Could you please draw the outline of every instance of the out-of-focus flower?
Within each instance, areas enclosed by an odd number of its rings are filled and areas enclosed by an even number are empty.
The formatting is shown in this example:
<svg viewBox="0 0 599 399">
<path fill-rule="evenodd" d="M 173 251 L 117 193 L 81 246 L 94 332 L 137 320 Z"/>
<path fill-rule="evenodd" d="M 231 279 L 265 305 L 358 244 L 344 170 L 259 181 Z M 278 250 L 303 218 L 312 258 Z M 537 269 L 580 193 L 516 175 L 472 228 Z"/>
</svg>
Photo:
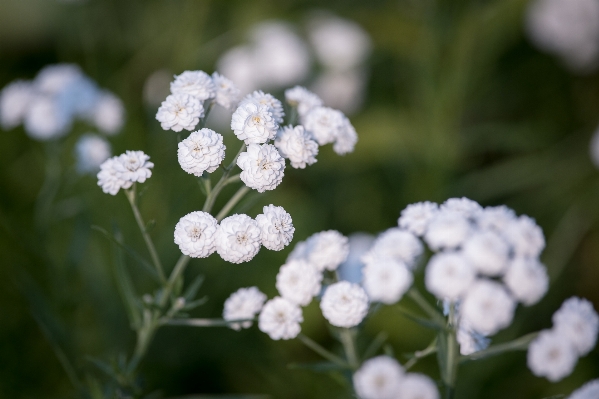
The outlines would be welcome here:
<svg viewBox="0 0 599 399">
<path fill-rule="evenodd" d="M 516 304 L 513 299 L 502 285 L 493 281 L 481 279 L 475 282 L 468 290 L 465 295 L 460 307 L 460 312 L 465 321 L 476 331 L 486 335 L 492 335 L 501 329 L 507 327 L 512 321 Z"/>
<path fill-rule="evenodd" d="M 198 120 L 204 116 L 204 109 L 200 101 L 195 97 L 188 94 L 171 94 L 162 103 L 157 112 L 156 119 L 161 123 L 161 127 L 165 130 L 171 130 L 178 132 L 184 129 L 192 131 L 200 121 Z"/>
<path fill-rule="evenodd" d="M 249 287 L 247 288 L 241 288 L 232 294 L 224 303 L 223 319 L 228 321 L 235 320 L 253 319 L 261 310 L 267 298 L 257 287 Z M 242 322 L 228 324 L 232 329 L 237 330 L 251 327 L 253 321 L 246 321 Z"/>
<path fill-rule="evenodd" d="M 535 259 L 521 258 L 516 258 L 511 263 L 507 270 L 503 280 L 514 297 L 519 301 L 528 306 L 536 303 L 546 294 L 549 284 L 549 280 L 545 266 Z"/>
<path fill-rule="evenodd" d="M 363 68 L 354 70 L 340 72 L 336 71 L 323 71 L 309 87 L 329 106 L 333 108 L 338 109 L 347 114 L 352 114 L 359 110 L 363 104 L 365 97 L 368 80 L 368 74 Z"/>
<path fill-rule="evenodd" d="M 31 82 L 22 80 L 17 80 L 4 87 L 0 93 L 0 125 L 3 129 L 8 130 L 13 128 L 21 124 L 26 114 L 31 102 L 34 91 Z"/>
<path fill-rule="evenodd" d="M 231 80 L 220 74 L 215 71 L 212 75 L 212 80 L 213 80 L 216 92 L 216 103 L 221 106 L 229 110 L 235 108 L 239 100 L 240 96 L 240 91 Z"/>
<path fill-rule="evenodd" d="M 218 227 L 217 221 L 213 216 L 206 212 L 200 211 L 196 211 L 183 216 L 176 225 L 174 233 L 174 241 L 179 247 L 182 253 L 193 258 L 204 258 L 209 256 L 216 250 L 215 243 L 216 234 Z"/>
<path fill-rule="evenodd" d="M 440 253 L 433 256 L 430 260 L 426 268 L 425 277 L 425 282 L 427 290 L 432 293 L 438 298 L 444 300 L 455 301 L 463 297 L 475 281 L 476 275 L 475 271 L 471 264 L 462 254 L 456 253 Z"/>
<path fill-rule="evenodd" d="M 457 331 L 456 336 L 457 341 L 460 347 L 460 355 L 466 356 L 487 348 L 491 340 L 484 335 L 472 329 L 470 325 L 465 320 L 460 320 Z"/>
<path fill-rule="evenodd" d="M 257 144 L 251 144 L 247 146 L 247 151 L 240 154 L 236 164 L 242 169 L 240 177 L 243 182 L 249 187 L 255 189 L 259 192 L 275 189 L 282 181 L 284 174 L 285 162 L 274 145 L 268 144 L 259 145 Z"/>
<path fill-rule="evenodd" d="M 460 198 L 450 198 L 440 205 L 440 211 L 456 212 L 460 214 L 464 217 L 468 219 L 473 219 L 477 217 L 483 210 L 480 204 L 475 201 L 469 199 L 465 197 Z"/>
<path fill-rule="evenodd" d="M 362 271 L 364 264 L 361 259 L 364 254 L 369 250 L 375 238 L 372 235 L 364 233 L 354 233 L 348 237 L 349 245 L 349 253 L 346 260 L 337 268 L 338 279 L 360 284 L 363 279 Z"/>
<path fill-rule="evenodd" d="M 463 214 L 457 211 L 445 210 L 438 212 L 435 216 L 429 223 L 424 239 L 432 250 L 454 249 L 460 246 L 472 232 L 472 228 L 471 224 Z"/>
<path fill-rule="evenodd" d="M 336 139 L 340 130 L 346 127 L 345 116 L 340 111 L 325 107 L 315 107 L 303 118 L 302 123 L 307 131 L 312 135 L 319 145 L 323 145 L 334 142 Z"/>
<path fill-rule="evenodd" d="M 314 296 L 318 295 L 321 289 L 322 273 L 312 265 L 305 261 L 301 260 L 292 260 L 281 266 L 276 278 L 276 287 L 282 297 L 300 306 L 305 306 L 309 304 Z"/>
<path fill-rule="evenodd" d="M 349 251 L 348 239 L 336 230 L 329 230 L 313 234 L 303 243 L 298 243 L 287 259 L 304 259 L 316 267 L 319 271 L 330 270 L 334 270 L 343 262 L 347 259 Z"/>
<path fill-rule="evenodd" d="M 348 118 L 344 118 L 344 123 L 341 129 L 338 130 L 333 146 L 333 150 L 339 155 L 344 155 L 353 152 L 356 144 L 358 140 L 358 136 L 354 128 Z"/>
<path fill-rule="evenodd" d="M 592 399 L 599 398 L 599 378 L 588 382 L 580 388 L 573 392 L 567 399 Z"/>
<path fill-rule="evenodd" d="M 553 330 L 546 330 L 541 332 L 537 338 L 531 343 L 528 349 L 527 360 L 528 367 L 535 375 L 544 377 L 553 382 L 559 381 L 572 372 L 578 360 L 576 350 L 572 345 L 570 341 L 563 339 L 562 335 Z"/>
<path fill-rule="evenodd" d="M 264 143 L 274 138 L 279 127 L 275 119 L 274 112 L 270 106 L 266 104 L 262 104 L 255 101 L 250 100 L 248 101 L 242 101 L 234 113 L 231 120 L 231 128 L 239 140 L 243 140 L 247 144 L 259 144 Z"/>
<path fill-rule="evenodd" d="M 394 359 L 388 356 L 379 356 L 365 361 L 359 369 L 353 374 L 353 382 L 357 395 L 362 399 L 392 399 L 399 398 L 398 394 L 404 377 L 404 371 L 400 364 Z"/>
<path fill-rule="evenodd" d="M 208 128 L 204 128 L 192 133 L 178 144 L 178 160 L 183 170 L 196 176 L 201 176 L 204 171 L 211 173 L 217 169 L 225 158 L 225 147 L 223 143 L 223 136 Z"/>
<path fill-rule="evenodd" d="M 403 376 L 400 384 L 397 398 L 406 399 L 439 399 L 439 393 L 436 385 L 432 379 L 425 375 L 417 373 L 408 373 Z"/>
<path fill-rule="evenodd" d="M 72 122 L 72 118 L 70 110 L 61 105 L 55 98 L 43 95 L 36 95 L 28 107 L 24 122 L 25 132 L 32 138 L 38 140 L 50 140 L 64 136 L 68 131 Z"/>
<path fill-rule="evenodd" d="M 217 230 L 215 243 L 218 254 L 226 261 L 233 263 L 240 263 L 250 261 L 259 252 L 261 244 L 260 239 L 261 231 L 255 220 L 244 214 L 235 214 L 222 220 Z"/>
<path fill-rule="evenodd" d="M 192 96 L 201 101 L 205 101 L 216 97 L 216 89 L 213 80 L 208 74 L 203 71 L 186 71 L 175 77 L 174 81 L 170 84 L 171 93 L 176 94 L 187 94 Z"/>
<path fill-rule="evenodd" d="M 297 107 L 298 116 L 302 118 L 311 110 L 316 107 L 319 107 L 323 105 L 322 99 L 315 94 L 305 88 L 301 86 L 296 86 L 286 90 L 285 95 L 286 102 L 293 107 Z"/>
<path fill-rule="evenodd" d="M 378 236 L 370 249 L 363 257 L 363 261 L 367 264 L 387 259 L 402 263 L 411 268 L 415 267 L 416 259 L 423 253 L 423 245 L 415 235 L 408 231 L 397 228 L 392 228 L 387 230 Z"/>
<path fill-rule="evenodd" d="M 285 340 L 294 338 L 300 333 L 301 329 L 300 323 L 303 322 L 302 310 L 299 306 L 281 297 L 276 297 L 267 302 L 264 306 L 259 316 L 259 329 L 263 332 L 268 334 L 272 340 L 278 340 L 283 339 Z"/>
<path fill-rule="evenodd" d="M 539 227 L 533 219 L 525 215 L 522 215 L 509 223 L 504 233 L 504 237 L 512 246 L 515 255 L 525 257 L 538 257 L 546 245 L 542 229 Z"/>
<path fill-rule="evenodd" d="M 583 356 L 589 353 L 595 347 L 599 330 L 599 316 L 594 309 L 592 304 L 588 300 L 575 297 L 573 297 L 566 300 L 552 318 L 554 324 L 554 328 L 563 339 L 569 341 L 577 351 L 579 356 Z"/>
<path fill-rule="evenodd" d="M 499 234 L 492 231 L 484 231 L 475 233 L 467 239 L 463 245 L 463 254 L 480 273 L 491 276 L 495 276 L 504 272 L 508 264 L 510 252 L 510 248 L 506 241 Z"/>
<path fill-rule="evenodd" d="M 283 127 L 278 133 L 276 137 L 275 144 L 282 156 L 289 159 L 292 167 L 304 169 L 307 165 L 311 165 L 317 162 L 316 157 L 319 149 L 318 145 L 305 130 L 303 126 L 299 125 L 294 127 L 290 126 Z"/>
<path fill-rule="evenodd" d="M 294 231 L 295 231 L 290 214 L 286 212 L 283 207 L 271 205 L 263 206 L 263 214 L 256 215 L 256 221 L 261 230 L 261 239 L 262 245 L 268 249 L 276 251 L 280 251 L 290 243 L 293 238 Z"/>
<path fill-rule="evenodd" d="M 418 236 L 422 236 L 425 232 L 429 223 L 434 217 L 438 211 L 438 204 L 426 201 L 408 205 L 403 211 L 402 209 L 398 222 L 398 226 L 403 229 L 407 230 Z"/>
<path fill-rule="evenodd" d="M 340 281 L 327 287 L 322 298 L 320 305 L 323 315 L 333 326 L 349 328 L 358 325 L 364 318 L 368 312 L 369 304 L 368 296 L 361 286 L 345 281 Z"/>
<path fill-rule="evenodd" d="M 91 118 L 93 122 L 100 131 L 106 134 L 111 135 L 118 133 L 123 126 L 125 117 L 125 110 L 122 101 L 117 96 L 107 91 L 103 91 L 98 97 L 98 99 L 91 113 Z"/>
<path fill-rule="evenodd" d="M 381 302 L 387 304 L 397 303 L 413 283 L 413 276 L 405 264 L 389 259 L 368 263 L 363 269 L 363 286 L 372 302 Z"/>
<path fill-rule="evenodd" d="M 77 162 L 77 170 L 81 173 L 85 173 L 96 172 L 100 169 L 100 165 L 111 156 L 111 146 L 106 140 L 99 136 L 89 133 L 80 137 L 75 146 L 75 154 Z"/>
</svg>

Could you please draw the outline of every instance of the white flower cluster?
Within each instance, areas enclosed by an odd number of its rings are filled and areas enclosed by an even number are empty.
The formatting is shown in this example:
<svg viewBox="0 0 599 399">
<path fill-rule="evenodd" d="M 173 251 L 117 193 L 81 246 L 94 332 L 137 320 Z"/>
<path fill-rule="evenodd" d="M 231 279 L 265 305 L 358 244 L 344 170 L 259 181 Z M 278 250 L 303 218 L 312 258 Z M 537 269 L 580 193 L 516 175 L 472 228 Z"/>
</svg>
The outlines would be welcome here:
<svg viewBox="0 0 599 399">
<path fill-rule="evenodd" d="M 78 140 L 75 146 L 75 155 L 77 162 L 76 166 L 79 173 L 95 173 L 99 169 L 101 164 L 111 156 L 111 145 L 107 140 L 98 135 L 88 133 L 81 136 Z"/>
<path fill-rule="evenodd" d="M 74 64 L 57 64 L 47 66 L 40 71 L 33 81 L 17 80 L 6 86 L 0 93 L 0 126 L 6 130 L 11 129 L 23 123 L 26 133 L 31 137 L 37 140 L 49 140 L 64 136 L 69 130 L 76 117 L 93 125 L 103 133 L 110 135 L 118 133 L 124 124 L 124 108 L 120 99 L 110 92 L 101 89 Z"/>
<path fill-rule="evenodd" d="M 267 298 L 257 287 L 249 287 L 247 288 L 241 288 L 230 296 L 224 303 L 223 319 L 228 321 L 237 320 L 246 320 L 238 323 L 231 323 L 229 326 L 233 329 L 238 330 L 251 327 L 253 318 L 260 312 Z"/>
<path fill-rule="evenodd" d="M 542 331 L 539 335 L 530 345 L 528 351 L 528 366 L 535 375 L 544 377 L 553 382 L 558 381 L 572 373 L 579 357 L 585 356 L 595 347 L 599 330 L 599 316 L 589 301 L 575 297 L 566 300 L 552 318 L 553 329 Z"/>
<path fill-rule="evenodd" d="M 428 377 L 424 375 L 416 373 L 405 373 L 404 369 L 395 359 L 388 356 L 379 356 L 365 361 L 362 365 L 353 375 L 353 382 L 356 393 L 360 399 L 439 399 L 439 394 L 435 383 Z"/>
<path fill-rule="evenodd" d="M 128 189 L 136 182 L 142 183 L 152 175 L 151 169 L 155 166 L 153 163 L 148 161 L 150 157 L 142 151 L 126 151 L 125 153 L 108 159 L 100 165 L 100 171 L 97 175 L 98 180 L 98 184 L 104 192 L 112 195 L 116 195 L 120 189 Z"/>
</svg>

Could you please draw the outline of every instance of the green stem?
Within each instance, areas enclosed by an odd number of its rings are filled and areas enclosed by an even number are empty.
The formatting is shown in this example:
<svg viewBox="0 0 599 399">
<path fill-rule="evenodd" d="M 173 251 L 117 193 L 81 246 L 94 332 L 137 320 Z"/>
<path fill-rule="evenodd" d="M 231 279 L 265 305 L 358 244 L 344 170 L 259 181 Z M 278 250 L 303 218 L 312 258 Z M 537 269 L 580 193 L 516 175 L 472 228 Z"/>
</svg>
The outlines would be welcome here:
<svg viewBox="0 0 599 399">
<path fill-rule="evenodd" d="M 182 319 L 166 320 L 161 323 L 165 325 L 176 326 L 203 327 L 217 327 L 228 326 L 235 323 L 252 322 L 255 320 L 251 319 L 228 320 L 220 319 L 205 319 L 196 318 L 192 319 Z"/>
<path fill-rule="evenodd" d="M 437 339 L 434 339 L 429 346 L 424 349 L 420 351 L 416 351 L 411 359 L 407 362 L 406 362 L 404 366 L 405 370 L 409 370 L 412 367 L 421 359 L 433 354 L 437 353 L 438 348 L 437 347 Z"/>
<path fill-rule="evenodd" d="M 220 179 L 211 191 L 207 197 L 204 206 L 202 210 L 205 212 L 210 213 L 217 198 L 223 188 L 227 185 L 238 180 L 238 177 L 233 177 L 229 180 L 229 176 L 232 170 L 235 166 L 238 158 L 241 153 L 245 150 L 246 146 L 247 145 L 243 144 L 233 160 L 225 169 Z"/>
<path fill-rule="evenodd" d="M 355 344 L 355 337 L 354 332 L 350 329 L 346 328 L 342 328 L 339 332 L 342 345 L 343 345 L 347 360 L 352 369 L 357 370 L 360 364 Z"/>
<path fill-rule="evenodd" d="M 447 389 L 448 394 L 447 398 L 451 399 L 453 396 L 459 363 L 459 347 L 456 335 L 457 323 L 455 311 L 455 302 L 450 305 L 446 336 L 447 342 L 447 358 L 445 362 L 444 382 L 447 386 L 448 390 Z"/>
<path fill-rule="evenodd" d="M 182 275 L 185 269 L 191 258 L 186 255 L 181 255 L 172 271 L 166 284 L 163 291 L 160 302 L 160 306 L 162 307 L 166 304 L 171 293 L 180 276 Z"/>
<path fill-rule="evenodd" d="M 135 218 L 143 237 L 153 262 L 159 277 L 161 281 L 165 282 L 165 277 L 162 265 L 157 252 L 150 236 L 146 229 L 146 225 L 136 204 L 136 187 L 135 185 L 130 189 L 124 191 L 128 199 L 132 209 Z"/>
<path fill-rule="evenodd" d="M 154 335 L 155 332 L 158 326 L 155 321 L 152 312 L 146 309 L 143 314 L 143 326 L 137 331 L 137 341 L 135 350 L 127 369 L 129 375 L 132 375 L 145 355 Z"/>
<path fill-rule="evenodd" d="M 226 217 L 235 205 L 244 197 L 247 192 L 249 192 L 250 188 L 243 184 L 238 190 L 230 199 L 219 212 L 216 217 L 217 221 L 221 221 L 225 217 Z"/>
<path fill-rule="evenodd" d="M 209 115 L 212 108 L 214 104 L 214 101 L 211 101 L 207 108 L 206 108 L 204 117 L 201 120 L 199 124 L 199 129 L 200 129 L 204 128 L 207 122 L 208 115 Z"/>
<path fill-rule="evenodd" d="M 498 355 L 510 351 L 527 350 L 531 342 L 538 336 L 539 332 L 534 332 L 505 343 L 499 344 L 491 346 L 486 349 L 479 351 L 473 353 L 469 355 L 463 356 L 460 358 L 460 362 L 463 362 L 482 359 L 488 357 Z"/>
<path fill-rule="evenodd" d="M 320 355 L 324 358 L 344 368 L 348 368 L 348 364 L 341 358 L 337 356 L 330 352 L 314 341 L 308 337 L 301 333 L 297 337 L 302 343 Z"/>
<path fill-rule="evenodd" d="M 415 287 L 412 287 L 408 292 L 408 296 L 426 313 L 439 325 L 444 325 L 445 321 L 444 317 L 432 306 L 431 306 Z"/>
</svg>

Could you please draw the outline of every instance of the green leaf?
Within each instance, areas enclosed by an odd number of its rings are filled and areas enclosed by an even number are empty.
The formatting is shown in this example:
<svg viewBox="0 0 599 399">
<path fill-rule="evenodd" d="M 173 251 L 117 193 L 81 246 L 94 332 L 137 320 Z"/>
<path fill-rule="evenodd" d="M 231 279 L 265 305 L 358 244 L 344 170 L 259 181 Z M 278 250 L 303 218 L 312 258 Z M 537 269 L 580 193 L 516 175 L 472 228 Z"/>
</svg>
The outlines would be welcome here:
<svg viewBox="0 0 599 399">
<path fill-rule="evenodd" d="M 155 227 L 156 223 L 155 219 L 152 219 L 146 223 L 145 230 L 147 232 L 149 232 Z"/>
<path fill-rule="evenodd" d="M 183 295 L 186 301 L 190 301 L 194 299 L 199 289 L 202 285 L 205 279 L 206 278 L 202 275 L 198 275 L 189 286 L 185 291 Z"/>
<path fill-rule="evenodd" d="M 185 305 L 182 309 L 186 310 L 190 310 L 195 309 L 195 308 L 204 304 L 208 301 L 208 297 L 206 296 L 202 298 L 195 301 L 190 302 L 185 304 Z"/>
<path fill-rule="evenodd" d="M 405 317 L 426 328 L 437 330 L 442 330 L 444 327 L 440 325 L 435 321 L 430 319 L 426 319 L 415 315 L 403 308 L 397 305 L 397 311 Z"/>
</svg>

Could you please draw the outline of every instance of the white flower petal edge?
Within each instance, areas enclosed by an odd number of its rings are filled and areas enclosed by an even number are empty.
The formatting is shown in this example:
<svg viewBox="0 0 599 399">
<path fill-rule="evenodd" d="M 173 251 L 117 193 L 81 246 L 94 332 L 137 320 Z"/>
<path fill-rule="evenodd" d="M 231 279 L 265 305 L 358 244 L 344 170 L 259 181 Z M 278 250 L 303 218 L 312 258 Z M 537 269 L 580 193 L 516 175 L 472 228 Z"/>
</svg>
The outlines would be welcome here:
<svg viewBox="0 0 599 399">
<path fill-rule="evenodd" d="M 292 241 L 295 229 L 292 222 L 291 216 L 280 206 L 275 206 L 271 204 L 263 207 L 263 214 L 256 215 L 256 221 L 261 230 L 261 239 L 262 245 L 268 249 L 276 251 L 280 251 Z"/>
<path fill-rule="evenodd" d="M 156 114 L 156 119 L 161 123 L 161 127 L 165 130 L 172 130 L 176 132 L 180 132 L 184 129 L 191 131 L 195 128 L 199 121 L 204 115 L 204 108 L 200 101 L 195 97 L 188 94 L 179 93 L 170 95 L 163 101 Z"/>
<path fill-rule="evenodd" d="M 283 127 L 276 136 L 275 145 L 283 157 L 288 158 L 293 168 L 297 168 L 304 169 L 307 165 L 311 165 L 317 162 L 316 157 L 319 151 L 319 147 L 316 141 L 312 140 L 311 136 L 306 132 L 303 126 L 299 125 L 294 127 L 290 126 Z"/>
<path fill-rule="evenodd" d="M 276 278 L 276 287 L 282 297 L 300 306 L 305 306 L 309 304 L 314 296 L 318 295 L 321 289 L 322 273 L 310 264 L 302 260 L 292 260 L 281 266 Z"/>
<path fill-rule="evenodd" d="M 241 153 L 237 160 L 237 164 L 242 170 L 240 178 L 247 186 L 260 192 L 275 189 L 282 181 L 284 175 L 285 163 L 284 159 L 279 153 L 274 145 L 268 144 L 259 145 L 255 144 L 250 144 L 247 148 L 246 152 Z"/>
<path fill-rule="evenodd" d="M 541 332 L 537 338 L 529 345 L 527 356 L 527 363 L 530 370 L 537 376 L 546 377 L 549 381 L 556 382 L 571 374 L 578 360 L 576 350 L 568 340 L 564 340 L 562 336 L 553 330 L 546 330 Z"/>
<path fill-rule="evenodd" d="M 233 263 L 240 263 L 250 261 L 259 252 L 261 244 L 260 239 L 261 232 L 255 220 L 244 214 L 235 214 L 222 220 L 217 230 L 215 242 L 216 246 L 216 250 L 223 260 Z"/>
<path fill-rule="evenodd" d="M 241 288 L 232 294 L 224 303 L 223 319 L 228 321 L 235 320 L 253 319 L 261 310 L 267 298 L 257 287 L 253 286 L 254 287 Z M 238 323 L 233 323 L 229 324 L 229 327 L 235 330 L 239 330 L 251 327 L 253 321 L 246 321 Z"/>
<path fill-rule="evenodd" d="M 183 216 L 176 225 L 174 235 L 174 241 L 179 247 L 182 253 L 193 258 L 205 258 L 212 254 L 215 250 L 215 238 L 218 227 L 218 222 L 213 216 L 206 212 L 196 211 Z"/>
<path fill-rule="evenodd" d="M 198 177 L 202 175 L 204 171 L 211 173 L 217 169 L 225 158 L 225 151 L 226 147 L 223 143 L 223 136 L 208 128 L 204 128 L 198 131 L 193 132 L 185 139 L 178 144 L 178 160 L 183 170 Z"/>
<path fill-rule="evenodd" d="M 171 93 L 176 94 L 186 94 L 194 97 L 201 102 L 204 101 L 215 98 L 216 94 L 216 90 L 212 78 L 206 73 L 202 71 L 186 71 L 175 77 L 175 79 L 170 85 Z"/>
<path fill-rule="evenodd" d="M 286 340 L 295 338 L 300 333 L 301 329 L 300 323 L 303 322 L 302 310 L 299 306 L 286 299 L 279 297 L 275 297 L 267 302 L 264 306 L 259 316 L 259 329 L 263 332 L 269 335 L 272 340 Z"/>
</svg>

